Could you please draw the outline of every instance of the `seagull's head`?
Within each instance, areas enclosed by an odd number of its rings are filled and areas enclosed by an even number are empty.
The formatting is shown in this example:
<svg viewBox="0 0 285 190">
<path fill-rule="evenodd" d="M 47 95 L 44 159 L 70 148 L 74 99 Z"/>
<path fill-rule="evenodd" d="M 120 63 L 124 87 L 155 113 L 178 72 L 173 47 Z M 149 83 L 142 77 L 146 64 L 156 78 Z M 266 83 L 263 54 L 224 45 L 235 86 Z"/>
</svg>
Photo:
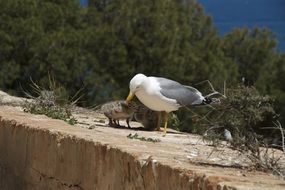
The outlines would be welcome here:
<svg viewBox="0 0 285 190">
<path fill-rule="evenodd" d="M 136 93 L 137 92 L 141 90 L 142 90 L 143 86 L 143 83 L 149 78 L 143 74 L 138 74 L 134 76 L 131 80 L 129 85 L 130 91 L 128 96 L 126 100 L 127 102 L 131 101 Z"/>
</svg>

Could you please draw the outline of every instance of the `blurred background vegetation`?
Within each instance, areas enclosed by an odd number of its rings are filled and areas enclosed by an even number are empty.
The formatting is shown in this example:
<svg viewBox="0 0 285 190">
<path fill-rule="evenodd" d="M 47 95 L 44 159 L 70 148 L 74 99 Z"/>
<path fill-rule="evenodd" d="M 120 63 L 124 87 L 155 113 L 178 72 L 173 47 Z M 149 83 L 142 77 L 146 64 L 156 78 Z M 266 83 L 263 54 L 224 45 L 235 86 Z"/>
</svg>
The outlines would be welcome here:
<svg viewBox="0 0 285 190">
<path fill-rule="evenodd" d="M 147 75 L 162 76 L 173 79 L 187 85 L 191 85 L 207 93 L 203 86 L 195 86 L 199 81 L 210 80 L 217 90 L 221 90 L 225 80 L 229 89 L 239 85 L 254 86 L 263 95 L 269 95 L 276 99 L 274 103 L 275 108 L 284 126 L 285 120 L 285 54 L 276 50 L 277 40 L 274 34 L 270 30 L 257 28 L 252 30 L 245 28 L 235 29 L 221 38 L 212 22 L 212 18 L 205 14 L 201 5 L 192 0 L 173 0 L 169 1 L 161 0 L 147 0 L 143 1 L 137 0 L 96 0 L 93 6 L 81 7 L 77 0 L 0 0 L 0 89 L 15 95 L 24 96 L 23 89 L 29 89 L 30 79 L 42 85 L 49 84 L 49 75 L 51 75 L 66 88 L 71 97 L 84 87 L 84 96 L 80 102 L 80 106 L 88 106 L 97 105 L 110 100 L 126 98 L 129 88 L 129 81 L 135 74 L 140 72 Z M 178 112 L 180 120 L 187 122 L 186 114 Z"/>
</svg>

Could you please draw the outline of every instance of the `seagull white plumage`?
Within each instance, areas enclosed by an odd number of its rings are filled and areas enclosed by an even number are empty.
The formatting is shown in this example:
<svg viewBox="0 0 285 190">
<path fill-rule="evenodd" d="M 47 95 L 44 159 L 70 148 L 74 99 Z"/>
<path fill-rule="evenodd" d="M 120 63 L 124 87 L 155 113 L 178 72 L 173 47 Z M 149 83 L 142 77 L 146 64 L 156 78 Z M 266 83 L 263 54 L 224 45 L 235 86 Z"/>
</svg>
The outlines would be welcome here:
<svg viewBox="0 0 285 190">
<path fill-rule="evenodd" d="M 145 106 L 146 106 L 152 110 L 156 111 L 160 111 L 164 113 L 164 133 L 166 133 L 167 124 L 168 120 L 168 113 L 178 110 L 181 107 L 186 106 L 206 104 L 211 102 L 211 99 L 203 97 L 202 93 L 198 91 L 198 90 L 194 88 L 189 86 L 183 85 L 177 82 L 166 78 L 158 77 L 148 77 L 143 74 L 136 74 L 131 80 L 129 85 L 130 91 L 126 101 L 131 101 L 135 95 Z"/>
</svg>

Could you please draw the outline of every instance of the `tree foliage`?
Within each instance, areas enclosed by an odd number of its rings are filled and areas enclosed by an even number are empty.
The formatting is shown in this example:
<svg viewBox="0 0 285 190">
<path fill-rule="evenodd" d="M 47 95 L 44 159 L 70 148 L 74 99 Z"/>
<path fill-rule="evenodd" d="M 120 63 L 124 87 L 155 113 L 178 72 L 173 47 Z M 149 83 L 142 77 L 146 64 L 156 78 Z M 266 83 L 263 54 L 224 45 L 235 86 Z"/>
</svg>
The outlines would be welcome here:
<svg viewBox="0 0 285 190">
<path fill-rule="evenodd" d="M 227 34 L 223 39 L 221 44 L 226 57 L 233 61 L 235 65 L 237 65 L 239 72 L 239 81 L 245 85 L 250 86 L 254 85 L 261 93 L 265 95 L 270 95 L 277 99 L 275 106 L 279 113 L 281 113 L 281 120 L 285 123 L 284 104 L 284 93 L 285 91 L 283 83 L 284 83 L 284 74 L 285 56 L 277 51 L 276 48 L 277 41 L 273 33 L 268 29 L 261 29 L 257 28 L 250 30 L 245 28 L 243 29 L 236 29 Z"/>
<path fill-rule="evenodd" d="M 86 8 L 80 6 L 77 0 L 65 0 L 61 1 L 51 0 L 1 0 L 0 5 L 0 86 L 2 90 L 9 91 L 19 95 L 23 89 L 27 89 L 31 77 L 35 81 L 43 84 L 47 83 L 49 74 L 55 77 L 58 82 L 67 87 L 69 93 L 73 94 L 83 87 L 85 88 L 85 94 L 83 105 L 96 105 L 108 100 L 124 98 L 127 94 L 129 81 L 133 75 L 139 72 L 149 75 L 164 76 L 189 85 L 208 79 L 215 85 L 220 85 L 226 79 L 232 86 L 243 77 L 247 80 L 248 85 L 255 84 L 262 93 L 268 93 L 277 97 L 280 105 L 284 105 L 284 86 L 280 80 L 284 75 L 284 56 L 275 50 L 276 40 L 273 34 L 267 29 L 238 29 L 234 30 L 223 37 L 219 36 L 216 29 L 213 25 L 211 17 L 205 15 L 203 7 L 193 0 L 159 0 L 155 1 L 123 0 L 114 1 L 106 0 L 90 1 L 90 6 Z M 283 109 L 279 105 L 279 109 L 285 118 Z M 272 76 L 268 70 L 273 71 Z"/>
<path fill-rule="evenodd" d="M 263 67 L 268 64 L 272 64 L 272 62 L 276 60 L 273 59 L 276 44 L 276 40 L 272 33 L 267 29 L 260 29 L 256 28 L 250 31 L 250 30 L 246 28 L 244 29 L 236 29 L 226 35 L 223 40 L 222 47 L 223 51 L 225 52 L 225 56 L 229 57 L 238 66 L 239 72 L 239 77 L 245 79 L 246 85 L 253 85 L 259 79 L 259 75 L 262 68 Z"/>
</svg>

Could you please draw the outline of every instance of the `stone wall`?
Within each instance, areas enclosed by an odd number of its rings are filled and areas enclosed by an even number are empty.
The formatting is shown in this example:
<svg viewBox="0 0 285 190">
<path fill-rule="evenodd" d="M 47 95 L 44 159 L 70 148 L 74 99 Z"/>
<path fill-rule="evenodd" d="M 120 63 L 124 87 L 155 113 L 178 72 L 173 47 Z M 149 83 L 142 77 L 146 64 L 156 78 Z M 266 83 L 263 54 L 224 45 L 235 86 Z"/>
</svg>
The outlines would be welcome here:
<svg viewBox="0 0 285 190">
<path fill-rule="evenodd" d="M 262 174 L 264 178 L 256 177 L 255 181 L 248 180 L 239 176 L 235 177 L 227 176 L 227 174 L 221 175 L 222 169 L 192 166 L 188 164 L 173 161 L 171 153 L 166 151 L 167 149 L 171 151 L 171 146 L 167 147 L 167 143 L 158 145 L 154 143 L 149 143 L 127 139 L 126 136 L 120 138 L 119 130 L 112 135 L 109 128 L 91 132 L 90 130 L 68 125 L 64 121 L 50 119 L 44 116 L 36 116 L 24 113 L 16 108 L 2 106 L 0 109 L 0 190 L 7 190 L 106 190 L 149 190 L 155 189 L 162 190 L 173 190 L 196 189 L 202 190 L 227 189 L 256 189 L 277 189 L 281 189 L 285 187 L 285 183 L 271 176 Z M 146 151 L 150 151 L 155 150 L 153 154 Z M 233 169 L 232 176 L 237 171 Z M 258 180 L 265 182 L 260 184 Z M 176 154 L 179 155 L 179 149 Z M 155 152 L 159 152 L 156 156 Z M 264 181 L 268 178 L 267 182 Z"/>
<path fill-rule="evenodd" d="M 135 156 L 124 152 L 110 145 L 93 142 L 70 135 L 65 135 L 38 128 L 34 128 L 1 118 L 0 123 L 0 171 L 1 177 L 0 190 L 14 190 L 25 189 L 29 190 L 36 189 L 40 190 L 45 189 L 79 190 L 98 189 L 165 189 L 189 189 L 191 185 L 188 174 L 153 162 L 146 163 L 138 161 Z M 152 169 L 156 166 L 156 172 Z"/>
</svg>

